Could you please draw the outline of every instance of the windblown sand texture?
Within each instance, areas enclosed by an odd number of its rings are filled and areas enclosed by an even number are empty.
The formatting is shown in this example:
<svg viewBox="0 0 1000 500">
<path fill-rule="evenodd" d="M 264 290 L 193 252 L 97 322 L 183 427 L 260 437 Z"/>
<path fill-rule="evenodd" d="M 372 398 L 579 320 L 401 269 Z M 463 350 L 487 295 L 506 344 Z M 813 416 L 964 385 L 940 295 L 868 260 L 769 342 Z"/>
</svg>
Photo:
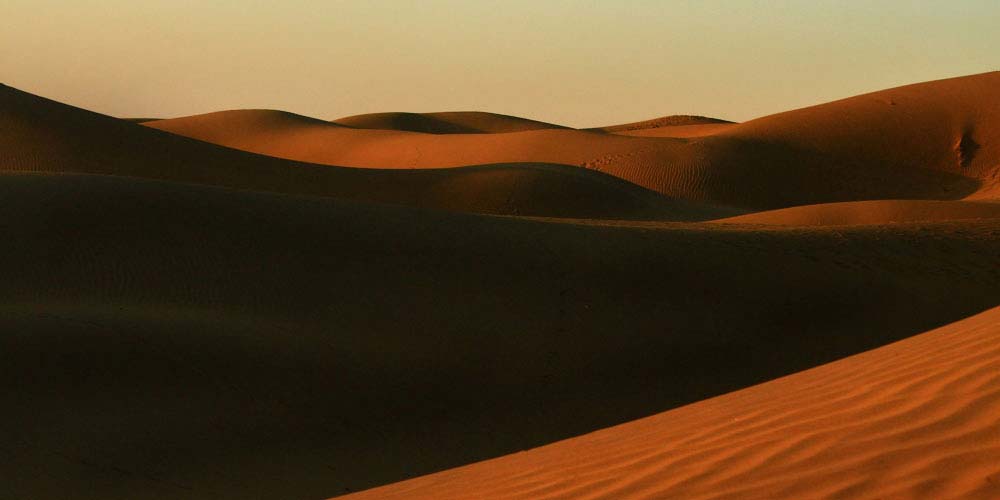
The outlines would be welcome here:
<svg viewBox="0 0 1000 500">
<path fill-rule="evenodd" d="M 881 348 L 743 390 L 544 447 L 352 495 L 344 500 L 411 498 L 457 499 L 465 498 L 558 499 L 565 498 L 643 498 L 728 499 L 781 498 L 945 498 L 990 499 L 1000 496 L 1000 337 L 1000 307 L 969 318 Z"/>
<path fill-rule="evenodd" d="M 351 498 L 1000 498 L 1000 149 L 1000 72 L 901 87 L 739 123 L 694 116 L 676 116 L 584 130 L 484 112 L 380 113 L 328 121 L 272 110 L 237 110 L 171 119 L 115 119 L 0 85 L 0 278 L 0 498 L 163 499 L 322 499 L 366 490 Z"/>
</svg>

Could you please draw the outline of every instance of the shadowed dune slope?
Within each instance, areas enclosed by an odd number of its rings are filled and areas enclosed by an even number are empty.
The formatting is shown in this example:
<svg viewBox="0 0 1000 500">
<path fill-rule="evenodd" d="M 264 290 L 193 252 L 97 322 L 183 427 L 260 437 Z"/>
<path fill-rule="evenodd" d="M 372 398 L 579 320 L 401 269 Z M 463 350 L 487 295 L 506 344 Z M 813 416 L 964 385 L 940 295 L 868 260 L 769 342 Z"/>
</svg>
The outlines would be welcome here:
<svg viewBox="0 0 1000 500">
<path fill-rule="evenodd" d="M 678 137 L 638 137 L 581 130 L 532 130 L 502 134 L 418 134 L 395 131 L 336 128 L 303 131 L 275 130 L 266 143 L 256 141 L 252 147 L 255 152 L 320 163 L 379 168 L 421 168 L 532 161 L 573 165 L 610 174 L 672 197 L 751 210 L 772 209 L 811 204 L 878 199 L 927 199 L 996 198 L 1000 192 L 1000 71 L 896 88 L 761 118 L 740 124 L 692 125 L 688 127 L 719 127 L 711 133 L 692 129 Z M 204 136 L 200 128 L 180 126 L 164 120 L 149 125 L 190 137 Z M 242 147 L 238 140 L 227 139 L 226 145 Z"/>
<path fill-rule="evenodd" d="M 394 171 L 334 167 L 293 162 L 252 154 L 165 133 L 147 127 L 67 106 L 7 87 L 0 87 L 0 170 L 8 172 L 22 171 L 109 174 L 286 193 L 316 195 L 451 210 L 508 215 L 685 220 L 701 220 L 739 213 L 681 200 L 670 200 L 612 176 L 568 166 L 539 164 L 477 166 L 450 170 Z M 287 113 L 253 110 L 206 115 L 181 120 L 206 133 L 216 133 L 213 124 L 224 121 L 228 128 L 222 134 L 234 131 L 252 141 L 267 141 L 258 132 L 262 130 L 317 128 L 340 128 L 327 123 Z"/>
<path fill-rule="evenodd" d="M 148 499 L 323 498 L 471 463 L 604 428 L 817 365 L 946 324 L 1000 303 L 1000 222 L 994 220 L 822 228 L 773 228 L 714 224 L 590 225 L 444 212 L 110 176 L 1 174 L 0 317 L 0 495 L 15 498 Z M 825 459 L 812 453 L 840 452 L 822 433 L 799 444 L 781 444 L 796 433 L 753 434 L 753 430 L 799 414 L 757 411 L 742 411 L 753 427 L 725 427 L 730 418 L 690 417 L 716 423 L 663 425 L 707 450 L 689 456 L 713 465 L 720 475 L 689 475 L 692 488 L 771 462 Z M 885 427 L 890 444 L 900 431 L 917 447 L 981 425 L 978 405 L 941 421 L 941 434 L 919 432 L 921 423 L 951 411 L 952 400 L 914 413 L 913 422 Z M 640 442 L 631 458 L 609 448 L 607 473 L 624 466 L 623 482 L 579 483 L 588 491 L 643 491 L 642 471 L 656 472 L 663 459 Z M 975 382 L 955 387 L 984 391 L 995 379 L 969 362 Z M 524 469 L 538 496 L 565 487 L 555 478 L 534 481 Z M 856 387 L 860 412 L 877 386 Z M 914 385 L 894 392 L 935 394 L 935 385 Z M 886 410 L 919 404 L 907 395 Z M 759 446 L 743 449 L 738 428 Z M 841 379 L 829 377 L 835 395 Z"/>
<path fill-rule="evenodd" d="M 717 134 L 735 125 L 734 123 L 705 123 L 707 124 L 678 125 L 613 132 L 614 134 L 638 137 L 657 137 L 690 138 L 708 136 Z"/>
<path fill-rule="evenodd" d="M 877 498 L 1000 499 L 1000 345 L 1000 307 L 970 318 L 884 347 L 751 388 L 541 448 L 345 497 L 352 499 L 550 499 L 796 499 L 809 498 L 872 499 Z"/>
<path fill-rule="evenodd" d="M 617 133 L 677 126 L 683 126 L 729 124 L 734 122 L 709 117 L 693 115 L 670 115 L 648 120 L 617 125 L 597 127 L 586 129 L 597 131 Z"/>
<path fill-rule="evenodd" d="M 513 116 L 483 112 L 442 112 L 426 113 L 385 112 L 350 116 L 334 120 L 333 123 L 360 129 L 371 129 L 405 131 L 434 134 L 463 134 L 502 133 L 548 129 L 564 129 L 568 127 Z"/>
<path fill-rule="evenodd" d="M 731 223 L 810 226 L 822 225 L 881 224 L 926 221 L 935 221 L 977 219 L 1000 219 L 1000 201 L 940 201 L 918 200 L 877 200 L 873 201 L 847 202 L 804 206 L 755 213 L 712 221 L 722 223 Z"/>
<path fill-rule="evenodd" d="M 956 173 L 983 182 L 982 189 L 994 197 L 1000 196 L 995 190 L 1000 181 L 1000 71 L 982 74 L 909 85 L 765 117 L 740 124 L 725 131 L 722 136 L 793 145 L 799 149 L 866 165 L 880 163 L 899 168 L 924 168 Z"/>
<path fill-rule="evenodd" d="M 334 123 L 283 111 L 262 109 L 245 109 L 241 110 L 222 111 L 165 120 L 155 120 L 145 123 L 152 128 L 158 128 L 155 122 L 170 122 L 182 127 L 198 129 L 208 137 L 198 138 L 207 142 L 218 142 L 227 140 L 231 137 L 244 137 L 251 142 L 255 139 L 265 139 L 268 132 L 314 127 L 327 128 L 342 128 Z"/>
</svg>

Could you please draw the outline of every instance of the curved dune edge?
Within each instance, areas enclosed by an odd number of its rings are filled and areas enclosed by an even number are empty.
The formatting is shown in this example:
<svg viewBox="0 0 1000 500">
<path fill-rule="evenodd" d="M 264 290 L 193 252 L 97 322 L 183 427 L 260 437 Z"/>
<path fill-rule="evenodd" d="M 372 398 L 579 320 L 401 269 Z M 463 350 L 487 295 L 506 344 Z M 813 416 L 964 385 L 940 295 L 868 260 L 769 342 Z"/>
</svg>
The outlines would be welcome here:
<svg viewBox="0 0 1000 500">
<path fill-rule="evenodd" d="M 408 171 L 350 168 L 302 163 L 249 153 L 172 134 L 61 104 L 7 87 L 0 88 L 0 172 L 35 172 L 115 175 L 301 195 L 309 195 L 455 211 L 508 215 L 692 221 L 734 215 L 741 211 L 683 200 L 672 200 L 611 175 L 564 165 L 535 163 L 476 165 L 455 169 L 427 169 Z M 319 128 L 336 129 L 341 127 L 299 115 L 265 110 L 215 113 L 181 120 L 185 124 L 199 127 L 223 120 L 228 125 L 224 133 L 234 133 L 250 141 L 267 141 L 254 130 Z"/>
<path fill-rule="evenodd" d="M 811 204 L 878 199 L 933 199 L 994 198 L 1000 195 L 1000 71 L 899 87 L 734 124 L 707 124 L 645 129 L 627 135 L 571 129 L 540 129 L 498 134 L 424 134 L 398 131 L 325 127 L 261 130 L 246 138 L 235 131 L 220 133 L 228 127 L 223 121 L 210 127 L 169 120 L 151 122 L 148 126 L 190 137 L 211 139 L 223 145 L 269 155 L 314 163 L 372 168 L 440 168 L 492 163 L 537 162 L 573 165 L 610 174 L 669 197 L 756 211 Z"/>
<path fill-rule="evenodd" d="M 978 315 L 890 345 L 754 387 L 544 447 L 340 498 L 349 499 L 456 499 L 460 498 L 549 499 L 642 499 L 917 498 L 990 499 L 1000 497 L 1000 345 L 1000 307 Z"/>
<path fill-rule="evenodd" d="M 1000 202 L 992 201 L 980 201 L 882 200 L 849 202 L 804 206 L 761 212 L 710 221 L 714 223 L 756 224 L 795 226 L 885 224 L 933 221 L 990 219 L 1000 218 Z"/>
<path fill-rule="evenodd" d="M 331 123 L 359 129 L 372 129 L 417 132 L 428 134 L 490 134 L 549 129 L 565 129 L 569 127 L 519 117 L 485 112 L 465 111 L 467 112 L 439 112 L 425 113 L 387 112 L 356 115 L 335 119 Z"/>
<path fill-rule="evenodd" d="M 616 125 L 595 127 L 587 130 L 599 131 L 613 133 L 631 132 L 643 130 L 682 126 L 712 125 L 733 124 L 734 122 L 715 118 L 697 115 L 670 115 L 647 120 Z"/>
</svg>

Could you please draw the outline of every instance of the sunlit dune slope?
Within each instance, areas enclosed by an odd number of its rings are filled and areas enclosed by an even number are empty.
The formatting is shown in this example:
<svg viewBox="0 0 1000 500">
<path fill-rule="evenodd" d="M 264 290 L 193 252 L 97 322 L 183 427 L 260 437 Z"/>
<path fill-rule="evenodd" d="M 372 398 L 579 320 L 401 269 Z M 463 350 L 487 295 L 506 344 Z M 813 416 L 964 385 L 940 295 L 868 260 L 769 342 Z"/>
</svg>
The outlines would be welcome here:
<svg viewBox="0 0 1000 500">
<path fill-rule="evenodd" d="M 384 112 L 345 117 L 333 121 L 333 123 L 361 129 L 373 129 L 406 131 L 435 134 L 503 133 L 547 129 L 563 129 L 568 127 L 513 116 L 482 112 L 446 112 L 424 113 Z"/>
<path fill-rule="evenodd" d="M 677 137 L 638 137 L 593 131 L 544 129 L 500 134 L 423 134 L 396 131 L 337 128 L 274 131 L 266 142 L 256 140 L 251 147 L 231 135 L 220 144 L 246 148 L 264 154 L 337 165 L 386 168 L 427 168 L 503 162 L 542 162 L 574 165 L 607 173 L 672 197 L 751 210 L 771 209 L 810 204 L 877 199 L 932 199 L 991 198 L 1000 196 L 1000 72 L 995 72 L 896 88 L 735 124 L 690 125 L 686 127 L 718 127 L 710 131 L 691 129 Z M 203 128 L 162 120 L 149 125 L 190 137 L 208 137 Z M 649 129 L 651 135 L 664 135 L 663 128 Z"/>
<path fill-rule="evenodd" d="M 712 221 L 723 223 L 733 223 L 812 226 L 818 225 L 881 224 L 926 221 L 935 221 L 977 219 L 1000 219 L 1000 201 L 940 201 L 918 200 L 876 200 L 872 201 L 848 202 L 804 206 L 760 212 Z"/>
<path fill-rule="evenodd" d="M 974 221 L 823 228 L 750 229 L 742 225 L 682 224 L 600 226 L 443 212 L 110 176 L 0 174 L 1 224 L 6 239 L 0 250 L 0 451 L 3 493 L 13 498 L 151 499 L 322 498 L 437 471 L 583 434 L 817 365 L 954 321 L 1000 303 L 1000 221 Z M 745 461 L 716 458 L 724 475 L 758 463 L 754 450 Z M 739 440 L 719 433 L 719 447 L 738 446 Z M 692 438 L 712 426 L 677 429 Z"/>
<path fill-rule="evenodd" d="M 702 220 L 739 212 L 678 200 L 671 200 L 614 177 L 569 166 L 538 164 L 476 166 L 462 169 L 395 172 L 304 164 L 255 155 L 157 131 L 147 127 L 67 106 L 7 87 L 0 88 L 0 170 L 108 174 L 296 194 L 306 194 L 441 209 L 509 215 L 684 220 Z M 233 131 L 251 142 L 266 141 L 266 135 L 281 129 L 335 128 L 339 126 L 286 113 L 267 111 L 240 111 L 183 119 L 196 127 L 223 119 Z M 214 131 L 211 125 L 200 129 Z"/>
<path fill-rule="evenodd" d="M 1000 499 L 1000 307 L 970 318 L 878 349 L 751 388 L 555 444 L 346 497 L 352 499 L 563 499 L 834 499 Z"/>
</svg>

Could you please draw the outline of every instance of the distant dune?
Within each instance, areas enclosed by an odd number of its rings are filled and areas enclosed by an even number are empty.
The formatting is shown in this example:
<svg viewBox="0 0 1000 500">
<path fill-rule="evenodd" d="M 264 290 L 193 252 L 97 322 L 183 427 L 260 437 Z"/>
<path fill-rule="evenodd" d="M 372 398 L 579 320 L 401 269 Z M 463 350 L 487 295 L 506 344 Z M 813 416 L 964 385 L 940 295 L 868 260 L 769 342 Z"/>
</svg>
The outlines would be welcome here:
<svg viewBox="0 0 1000 500">
<path fill-rule="evenodd" d="M 472 134 L 517 132 L 531 130 L 554 129 L 563 129 L 568 127 L 518 117 L 484 112 L 452 112 L 418 113 L 390 112 L 358 115 L 336 119 L 333 123 L 361 129 L 373 129 L 407 131 L 434 134 Z"/>
<path fill-rule="evenodd" d="M 578 130 L 512 117 L 479 112 L 361 115 L 331 122 L 274 110 L 241 110 L 137 123 L 90 112 L 0 85 L 0 405 L 0 497 L 107 499 L 327 498 L 378 486 L 356 498 L 994 498 L 998 474 L 1000 283 L 1000 72 L 901 87 L 734 124 L 700 117 L 665 118 L 596 130 Z"/>
<path fill-rule="evenodd" d="M 668 137 L 681 138 L 698 137 L 716 134 L 735 124 L 725 120 L 701 116 L 681 115 L 671 115 L 649 120 L 618 125 L 593 128 L 588 130 L 624 135 L 643 137 Z"/>
<path fill-rule="evenodd" d="M 617 125 L 598 127 L 587 130 L 610 132 L 628 132 L 666 127 L 704 125 L 732 124 L 733 122 L 709 117 L 692 115 L 671 115 L 647 120 Z"/>
<path fill-rule="evenodd" d="M 1000 388 L 1000 307 L 895 344 L 734 393 L 533 450 L 353 495 L 343 499 L 528 499 L 585 498 L 648 499 L 677 498 L 689 499 L 918 498 L 994 499 L 1000 497 Z"/>
<path fill-rule="evenodd" d="M 951 199 L 997 197 L 1000 180 L 1000 71 L 902 87 L 761 118 L 738 124 L 687 125 L 691 127 L 716 127 L 708 134 L 689 129 L 678 137 L 635 137 L 592 131 L 543 129 L 503 134 L 459 134 L 439 135 L 341 128 L 278 130 L 249 147 L 237 138 L 228 138 L 219 144 L 250 149 L 259 153 L 319 163 L 372 168 L 412 168 L 449 167 L 488 163 L 539 162 L 575 165 L 607 173 L 671 197 L 748 210 L 776 209 L 799 205 L 878 199 Z M 209 137 L 202 128 L 164 120 L 149 126 L 196 138 Z"/>
<path fill-rule="evenodd" d="M 400 172 L 324 166 L 290 162 L 215 146 L 61 104 L 6 87 L 0 87 L 0 124 L 5 132 L 0 138 L 0 157 L 4 171 L 109 174 L 294 194 L 312 195 L 440 209 L 511 215 L 678 220 L 704 220 L 740 211 L 681 200 L 671 200 L 609 175 L 566 166 L 535 163 L 479 166 L 453 170 L 427 170 Z M 181 120 L 185 125 L 195 127 L 217 139 L 231 133 L 249 142 L 264 141 L 273 130 L 285 128 L 300 130 L 304 127 L 334 128 L 338 126 L 287 113 L 270 111 L 244 111 L 216 113 Z M 223 131 L 213 126 L 221 121 L 227 125 Z"/>
<path fill-rule="evenodd" d="M 717 134 L 735 125 L 731 123 L 707 123 L 703 124 L 681 125 L 672 125 L 660 127 L 610 132 L 618 135 L 622 135 L 638 137 L 662 137 L 685 138 L 703 137 Z"/>
</svg>

